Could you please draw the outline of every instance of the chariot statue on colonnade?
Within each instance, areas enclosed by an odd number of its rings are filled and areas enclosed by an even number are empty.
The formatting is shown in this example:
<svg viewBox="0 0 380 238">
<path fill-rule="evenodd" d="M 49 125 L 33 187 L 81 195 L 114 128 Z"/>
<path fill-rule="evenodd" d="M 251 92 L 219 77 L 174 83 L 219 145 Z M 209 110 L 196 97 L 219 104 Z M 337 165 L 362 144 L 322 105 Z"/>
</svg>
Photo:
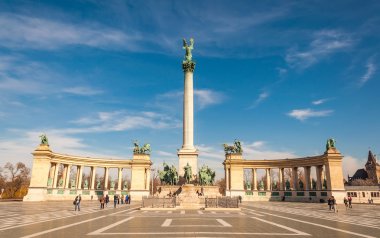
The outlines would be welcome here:
<svg viewBox="0 0 380 238">
<path fill-rule="evenodd" d="M 136 140 L 133 142 L 134 146 L 133 153 L 136 154 L 150 154 L 151 150 L 150 144 L 144 144 L 141 148 L 139 145 L 137 140 Z"/>
<path fill-rule="evenodd" d="M 326 143 L 326 151 L 327 151 L 332 148 L 336 149 L 334 148 L 336 148 L 335 146 L 336 142 L 335 139 L 331 138 L 329 138 Z"/>
<path fill-rule="evenodd" d="M 48 147 L 49 144 L 48 139 L 46 135 L 47 134 L 43 134 L 39 136 L 41 139 L 41 143 L 39 144 L 43 145 L 47 145 Z"/>
<path fill-rule="evenodd" d="M 243 150 L 241 144 L 241 142 L 239 140 L 235 139 L 234 141 L 234 145 L 231 146 L 227 144 L 223 144 L 225 153 L 226 155 L 229 154 L 242 154 Z"/>
</svg>

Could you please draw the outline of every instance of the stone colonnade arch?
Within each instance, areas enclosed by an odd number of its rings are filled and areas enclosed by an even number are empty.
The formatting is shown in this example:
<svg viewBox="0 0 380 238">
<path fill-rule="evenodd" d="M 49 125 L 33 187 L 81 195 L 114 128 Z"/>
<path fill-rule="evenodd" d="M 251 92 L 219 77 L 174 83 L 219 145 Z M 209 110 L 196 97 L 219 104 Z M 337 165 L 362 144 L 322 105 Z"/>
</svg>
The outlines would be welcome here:
<svg viewBox="0 0 380 238">
<path fill-rule="evenodd" d="M 244 160 L 242 154 L 226 154 L 225 159 L 223 163 L 225 171 L 226 191 L 226 196 L 241 196 L 243 200 L 262 201 L 280 200 L 291 201 L 311 201 L 318 202 L 322 199 L 326 201 L 329 196 L 334 196 L 340 204 L 345 194 L 345 190 L 343 181 L 342 162 L 343 157 L 336 148 L 329 148 L 323 155 L 308 157 L 290 159 L 268 160 Z M 250 191 L 244 190 L 244 169 L 252 169 L 253 182 Z M 274 191 L 271 185 L 270 170 L 277 169 L 278 173 L 279 188 Z M 266 183 L 261 189 L 257 185 L 257 169 L 265 169 L 265 179 Z M 291 169 L 291 174 L 293 183 L 290 190 L 287 191 L 284 176 L 284 169 Z M 301 189 L 298 183 L 297 171 L 299 167 L 304 167 L 305 179 L 305 186 Z M 315 189 L 312 188 L 311 181 L 311 170 L 314 166 L 316 170 L 317 183 Z M 326 176 L 326 188 L 323 190 L 323 172 Z"/>
<path fill-rule="evenodd" d="M 150 154 L 134 154 L 132 159 L 120 160 L 84 157 L 61 154 L 52 152 L 49 146 L 41 144 L 33 153 L 33 164 L 31 182 L 28 190 L 28 194 L 24 197 L 24 201 L 68 200 L 72 199 L 79 194 L 85 199 L 97 198 L 107 194 L 109 195 L 120 194 L 118 195 L 129 194 L 133 200 L 141 200 L 143 196 L 149 195 L 149 186 L 151 166 Z M 118 168 L 118 179 L 117 187 L 112 187 L 108 189 L 109 168 Z M 130 191 L 122 180 L 122 171 L 125 169 L 131 169 L 131 178 Z M 90 167 L 91 169 L 89 180 L 86 185 L 83 185 L 82 176 L 84 167 Z M 103 184 L 99 184 L 95 179 L 96 170 L 104 169 L 104 179 Z M 77 167 L 77 171 L 75 180 L 70 182 L 70 171 L 73 166 Z M 58 178 L 59 168 L 63 165 L 62 177 Z"/>
</svg>

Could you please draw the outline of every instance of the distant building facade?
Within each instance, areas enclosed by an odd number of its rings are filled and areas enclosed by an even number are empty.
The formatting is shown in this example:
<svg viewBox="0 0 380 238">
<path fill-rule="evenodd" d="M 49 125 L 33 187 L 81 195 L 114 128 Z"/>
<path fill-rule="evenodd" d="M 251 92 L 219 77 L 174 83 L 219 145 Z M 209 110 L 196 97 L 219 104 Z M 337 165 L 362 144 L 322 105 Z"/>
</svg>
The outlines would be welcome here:
<svg viewBox="0 0 380 238">
<path fill-rule="evenodd" d="M 375 185 L 380 183 L 380 164 L 377 162 L 376 157 L 372 152 L 373 151 L 369 150 L 368 157 L 366 164 L 364 169 L 358 169 L 352 177 L 348 176 L 348 180 L 349 184 L 355 181 L 356 180 L 367 180 L 365 181 L 371 182 Z"/>
</svg>

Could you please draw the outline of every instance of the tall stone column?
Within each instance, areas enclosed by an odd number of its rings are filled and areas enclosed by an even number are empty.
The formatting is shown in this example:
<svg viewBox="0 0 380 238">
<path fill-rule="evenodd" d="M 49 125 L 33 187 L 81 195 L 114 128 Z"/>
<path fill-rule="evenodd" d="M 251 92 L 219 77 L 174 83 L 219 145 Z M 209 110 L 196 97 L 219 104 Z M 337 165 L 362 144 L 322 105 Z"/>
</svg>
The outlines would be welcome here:
<svg viewBox="0 0 380 238">
<path fill-rule="evenodd" d="M 293 190 L 298 190 L 298 167 L 293 167 L 292 170 L 292 174 L 293 186 Z"/>
<path fill-rule="evenodd" d="M 266 189 L 267 191 L 271 190 L 271 183 L 270 170 L 268 167 L 266 170 Z"/>
<path fill-rule="evenodd" d="M 118 168 L 118 190 L 122 190 L 123 186 L 122 188 L 122 172 L 123 168 Z"/>
<path fill-rule="evenodd" d="M 252 168 L 253 183 L 253 188 L 252 186 L 253 190 L 255 190 L 256 192 L 257 188 L 257 170 L 255 167 L 253 170 Z"/>
<path fill-rule="evenodd" d="M 56 188 L 57 186 L 58 180 L 57 182 L 58 176 L 58 175 L 60 164 L 58 163 L 55 164 L 54 175 L 53 184 L 53 188 Z"/>
<path fill-rule="evenodd" d="M 106 167 L 104 169 L 104 190 L 108 190 L 108 181 L 109 169 L 110 168 Z"/>
<path fill-rule="evenodd" d="M 324 166 L 320 165 L 316 167 L 316 171 L 317 183 L 317 190 L 322 190 L 323 172 L 323 167 Z"/>
<path fill-rule="evenodd" d="M 184 73 L 184 85 L 183 108 L 183 143 L 182 148 L 178 151 L 179 163 L 179 176 L 184 176 L 184 167 L 188 164 L 191 166 L 193 175 L 196 175 L 198 171 L 197 166 L 198 151 L 194 148 L 194 105 L 193 78 L 193 73 L 195 68 L 195 64 L 192 60 L 191 50 L 193 49 L 193 39 L 190 39 L 190 45 L 188 45 L 184 39 L 184 48 L 186 51 L 185 59 L 182 64 L 182 66 Z"/>
<path fill-rule="evenodd" d="M 225 179 L 226 193 L 230 190 L 230 184 L 229 186 L 230 182 L 229 173 L 229 168 L 226 168 L 225 166 Z M 227 196 L 227 194 L 224 195 Z"/>
<path fill-rule="evenodd" d="M 95 189 L 95 182 L 96 168 L 97 167 L 93 166 L 91 168 L 91 183 L 90 188 L 91 190 Z"/>
<path fill-rule="evenodd" d="M 284 168 L 279 168 L 279 187 L 281 191 L 284 190 L 285 190 L 284 181 L 285 183 L 284 178 Z"/>
<path fill-rule="evenodd" d="M 305 190 L 311 190 L 311 181 L 310 177 L 311 175 L 310 170 L 311 172 L 311 168 L 310 166 L 306 166 L 304 167 L 305 179 Z"/>
<path fill-rule="evenodd" d="M 69 188 L 70 175 L 71 167 L 73 165 L 67 165 L 66 167 L 64 183 L 65 184 L 64 188 L 67 188 L 65 189 Z"/>
<path fill-rule="evenodd" d="M 77 168 L 77 175 L 78 177 L 76 187 L 78 189 L 82 189 L 82 177 L 84 166 L 82 165 L 78 165 Z"/>
</svg>

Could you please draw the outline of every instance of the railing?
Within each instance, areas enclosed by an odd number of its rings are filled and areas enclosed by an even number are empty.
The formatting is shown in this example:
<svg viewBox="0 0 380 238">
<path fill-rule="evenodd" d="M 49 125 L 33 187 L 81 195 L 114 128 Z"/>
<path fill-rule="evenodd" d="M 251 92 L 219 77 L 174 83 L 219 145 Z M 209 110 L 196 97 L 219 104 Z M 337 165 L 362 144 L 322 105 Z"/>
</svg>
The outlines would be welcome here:
<svg viewBox="0 0 380 238">
<path fill-rule="evenodd" d="M 238 208 L 239 206 L 239 198 L 237 197 L 217 197 L 215 198 L 205 198 L 205 208 Z"/>
<path fill-rule="evenodd" d="M 145 208 L 175 208 L 176 206 L 176 197 L 160 197 L 148 196 L 144 196 L 142 199 L 142 207 Z"/>
</svg>

